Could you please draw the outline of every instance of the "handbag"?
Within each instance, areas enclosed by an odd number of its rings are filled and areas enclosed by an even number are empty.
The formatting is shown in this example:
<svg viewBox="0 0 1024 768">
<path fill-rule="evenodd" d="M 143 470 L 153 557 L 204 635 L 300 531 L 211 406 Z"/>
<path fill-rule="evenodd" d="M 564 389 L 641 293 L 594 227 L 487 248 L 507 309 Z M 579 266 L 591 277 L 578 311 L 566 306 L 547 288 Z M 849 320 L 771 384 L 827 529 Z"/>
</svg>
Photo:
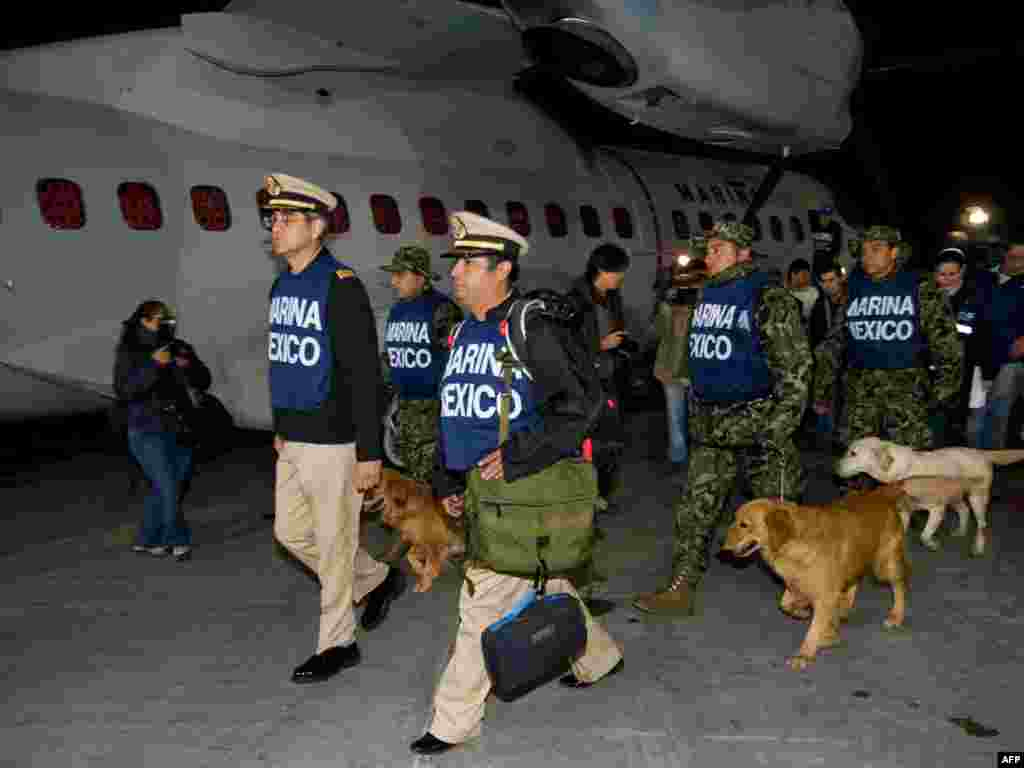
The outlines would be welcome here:
<svg viewBox="0 0 1024 768">
<path fill-rule="evenodd" d="M 582 606 L 578 598 L 567 593 L 558 593 L 538 596 L 532 590 L 511 612 L 484 630 L 482 637 L 482 643 L 485 666 L 491 679 L 495 695 L 504 702 L 513 701 L 569 671 L 572 662 L 584 653 L 586 645 L 586 625 Z"/>
</svg>

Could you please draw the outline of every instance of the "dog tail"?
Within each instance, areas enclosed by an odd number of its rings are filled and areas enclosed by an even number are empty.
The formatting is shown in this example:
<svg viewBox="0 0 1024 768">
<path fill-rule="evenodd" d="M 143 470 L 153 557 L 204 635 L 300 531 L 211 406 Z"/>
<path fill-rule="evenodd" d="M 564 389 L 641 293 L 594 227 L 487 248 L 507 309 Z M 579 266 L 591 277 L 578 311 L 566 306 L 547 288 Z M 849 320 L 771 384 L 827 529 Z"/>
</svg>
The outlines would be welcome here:
<svg viewBox="0 0 1024 768">
<path fill-rule="evenodd" d="M 989 461 L 996 465 L 1001 466 L 1013 464 L 1024 460 L 1024 450 L 987 450 L 982 452 Z"/>
</svg>

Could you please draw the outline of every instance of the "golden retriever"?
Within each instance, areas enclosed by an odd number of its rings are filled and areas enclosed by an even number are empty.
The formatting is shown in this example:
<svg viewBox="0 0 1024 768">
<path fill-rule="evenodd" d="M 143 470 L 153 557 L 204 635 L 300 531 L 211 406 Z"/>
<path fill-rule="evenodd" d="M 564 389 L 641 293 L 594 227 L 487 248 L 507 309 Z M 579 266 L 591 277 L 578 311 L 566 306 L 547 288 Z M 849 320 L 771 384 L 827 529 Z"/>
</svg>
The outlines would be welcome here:
<svg viewBox="0 0 1024 768">
<path fill-rule="evenodd" d="M 823 507 L 802 506 L 773 499 L 758 499 L 745 504 L 738 509 L 722 549 L 739 557 L 748 557 L 759 551 L 763 559 L 784 581 L 786 587 L 780 601 L 780 610 L 793 617 L 803 619 L 814 616 L 797 654 L 787 661 L 791 669 L 803 671 L 815 657 L 818 650 L 838 643 L 839 621 L 846 618 L 852 609 L 860 580 L 870 568 L 880 581 L 891 584 L 894 600 L 884 624 L 886 628 L 902 626 L 905 616 L 907 587 L 910 569 L 905 550 L 904 532 L 897 506 L 905 492 L 897 488 L 883 486 L 871 491 L 856 491 Z"/>
<path fill-rule="evenodd" d="M 409 546 L 407 559 L 416 577 L 415 592 L 427 592 L 432 586 L 433 580 L 440 575 L 443 565 L 448 559 L 464 554 L 464 535 L 462 520 L 453 518 L 445 512 L 440 500 L 434 497 L 429 486 L 405 477 L 393 469 L 382 469 L 381 482 L 368 494 L 373 504 L 383 499 L 382 524 L 397 530 L 398 536 L 386 559 L 393 560 L 399 557 L 403 548 Z"/>
<path fill-rule="evenodd" d="M 979 556 L 985 553 L 988 536 L 987 513 L 990 499 L 994 465 L 1008 465 L 1024 460 L 1024 450 L 981 450 L 963 447 L 946 448 L 932 451 L 919 451 L 874 437 L 866 437 L 854 441 L 837 464 L 837 473 L 845 479 L 862 472 L 883 483 L 892 483 L 916 476 L 943 477 L 974 481 L 965 492 L 977 523 L 977 532 L 971 550 L 972 554 Z M 929 549 L 938 549 L 938 543 L 932 538 L 943 518 L 945 505 L 932 504 L 929 508 L 929 517 L 920 539 Z"/>
</svg>

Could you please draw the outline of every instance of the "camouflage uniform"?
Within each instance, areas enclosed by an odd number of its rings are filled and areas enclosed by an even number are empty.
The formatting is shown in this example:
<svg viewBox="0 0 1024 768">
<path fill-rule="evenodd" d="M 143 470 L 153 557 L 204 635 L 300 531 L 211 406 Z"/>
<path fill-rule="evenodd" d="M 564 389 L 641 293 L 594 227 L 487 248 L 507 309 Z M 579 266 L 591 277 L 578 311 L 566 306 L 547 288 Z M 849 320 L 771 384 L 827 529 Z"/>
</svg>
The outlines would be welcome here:
<svg viewBox="0 0 1024 768">
<path fill-rule="evenodd" d="M 689 437 L 694 446 L 689 461 L 686 491 L 675 507 L 675 535 L 672 584 L 664 595 L 684 584 L 695 588 L 708 566 L 708 548 L 718 520 L 730 497 L 741 466 L 755 495 L 777 497 L 782 491 L 787 499 L 800 498 L 805 488 L 805 478 L 793 437 L 800 423 L 810 386 L 812 357 L 797 300 L 780 283 L 763 289 L 755 320 L 766 361 L 775 382 L 771 396 L 758 400 L 726 405 L 706 403 L 690 399 Z M 753 233 L 745 224 L 717 223 L 710 238 L 731 241 L 741 248 L 749 248 Z M 738 263 L 709 278 L 705 286 L 721 285 L 746 278 L 759 269 L 750 261 Z M 641 597 L 634 606 L 659 613 L 657 595 Z"/>
<path fill-rule="evenodd" d="M 440 404 L 439 399 L 405 399 L 399 396 L 397 446 L 400 460 L 404 466 L 404 473 L 416 480 L 430 484 L 432 475 L 435 447 L 438 435 Z M 430 253 L 421 246 L 402 246 L 396 253 L 391 263 L 380 268 L 388 272 L 408 271 L 423 275 L 428 278 L 423 291 L 433 291 L 431 281 L 440 277 L 430 271 Z M 462 311 L 451 301 L 444 301 L 438 305 L 434 312 L 430 330 L 431 349 L 436 354 L 447 355 L 449 332 L 462 318 Z M 386 371 L 389 371 L 386 353 L 383 357 Z M 390 375 L 386 373 L 386 379 L 390 382 Z"/>
<path fill-rule="evenodd" d="M 963 351 L 950 306 L 929 273 L 919 279 L 920 325 L 934 372 L 930 374 L 923 359 L 918 367 L 902 369 L 879 369 L 849 368 L 846 372 L 846 399 L 848 411 L 849 442 L 867 436 L 877 436 L 920 450 L 930 448 L 934 441 L 928 421 L 929 408 L 940 408 L 955 401 L 961 385 Z M 814 400 L 820 402 L 831 402 L 835 380 L 850 342 L 844 307 L 842 314 L 830 333 L 815 351 L 817 365 L 814 386 Z M 900 245 L 896 265 L 898 272 L 906 262 L 908 250 L 902 242 L 898 231 L 891 227 L 875 226 L 865 231 L 862 241 L 879 240 Z"/>
<path fill-rule="evenodd" d="M 806 480 L 793 436 L 800 423 L 810 385 L 812 358 L 797 301 L 781 285 L 764 290 L 757 320 L 767 361 L 776 379 L 774 397 L 751 403 L 724 407 L 690 401 L 689 437 L 696 446 L 690 457 L 686 492 L 675 508 L 674 578 L 683 577 L 690 586 L 696 586 L 707 568 L 709 546 L 716 524 L 732 492 L 741 464 L 754 497 L 776 497 L 783 493 L 786 499 L 799 499 L 805 490 Z M 709 286 L 747 277 L 758 267 L 745 262 L 734 266 L 709 279 Z"/>
</svg>

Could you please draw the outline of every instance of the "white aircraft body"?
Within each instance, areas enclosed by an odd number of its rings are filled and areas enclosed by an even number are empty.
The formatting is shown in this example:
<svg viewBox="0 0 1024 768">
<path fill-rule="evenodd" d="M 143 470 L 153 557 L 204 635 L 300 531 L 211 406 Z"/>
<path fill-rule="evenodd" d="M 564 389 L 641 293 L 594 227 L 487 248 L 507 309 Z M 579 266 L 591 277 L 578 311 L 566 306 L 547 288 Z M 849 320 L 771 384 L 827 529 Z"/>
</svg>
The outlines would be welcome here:
<svg viewBox="0 0 1024 768">
<path fill-rule="evenodd" d="M 242 427 L 270 427 L 267 369 L 268 291 L 281 265 L 271 258 L 254 199 L 266 173 L 281 172 L 309 179 L 339 194 L 348 214 L 328 248 L 362 277 L 382 325 L 393 298 L 383 265 L 401 244 L 424 243 L 445 272 L 446 213 L 483 204 L 492 217 L 529 231 L 530 253 L 522 265 L 521 287 L 566 288 L 597 244 L 615 241 L 633 258 L 624 289 L 629 327 L 641 335 L 651 314 L 655 273 L 691 233 L 725 214 L 741 218 L 769 167 L 614 148 L 585 148 L 541 110 L 515 92 L 511 79 L 527 60 L 520 32 L 544 27 L 527 17 L 546 4 L 562 26 L 583 23 L 627 44 L 636 68 L 634 86 L 580 86 L 610 108 L 681 136 L 782 154 L 838 145 L 850 127 L 845 101 L 859 72 L 859 37 L 841 4 L 650 3 L 639 21 L 612 3 L 565 4 L 507 3 L 505 10 L 442 2 L 319 5 L 299 0 L 284 8 L 268 2 L 233 3 L 226 13 L 185 16 L 181 28 L 128 34 L 11 51 L 0 56 L 0 140 L 3 174 L 0 198 L 0 420 L 97 408 L 112 395 L 113 349 L 123 321 L 142 299 L 161 298 L 177 309 L 179 333 L 211 367 L 214 389 Z M 787 172 L 757 214 L 762 236 L 754 246 L 772 268 L 784 269 L 796 257 L 812 258 L 811 210 L 834 204 L 832 191 L 810 178 Z M 763 29 L 772 6 L 818 59 L 829 49 L 834 59 L 819 72 L 798 60 L 795 41 L 781 35 L 774 61 L 766 43 L 742 42 L 752 18 Z M 733 45 L 701 47 L 698 21 L 717 36 L 731 29 Z M 687 36 L 687 51 L 667 56 L 670 23 Z M 639 88 L 667 90 L 638 108 L 624 95 Z M 836 41 L 808 35 L 808 18 L 817 16 Z M 197 208 L 193 192 L 214 189 Z M 667 13 L 652 32 L 652 14 Z"/>
</svg>

